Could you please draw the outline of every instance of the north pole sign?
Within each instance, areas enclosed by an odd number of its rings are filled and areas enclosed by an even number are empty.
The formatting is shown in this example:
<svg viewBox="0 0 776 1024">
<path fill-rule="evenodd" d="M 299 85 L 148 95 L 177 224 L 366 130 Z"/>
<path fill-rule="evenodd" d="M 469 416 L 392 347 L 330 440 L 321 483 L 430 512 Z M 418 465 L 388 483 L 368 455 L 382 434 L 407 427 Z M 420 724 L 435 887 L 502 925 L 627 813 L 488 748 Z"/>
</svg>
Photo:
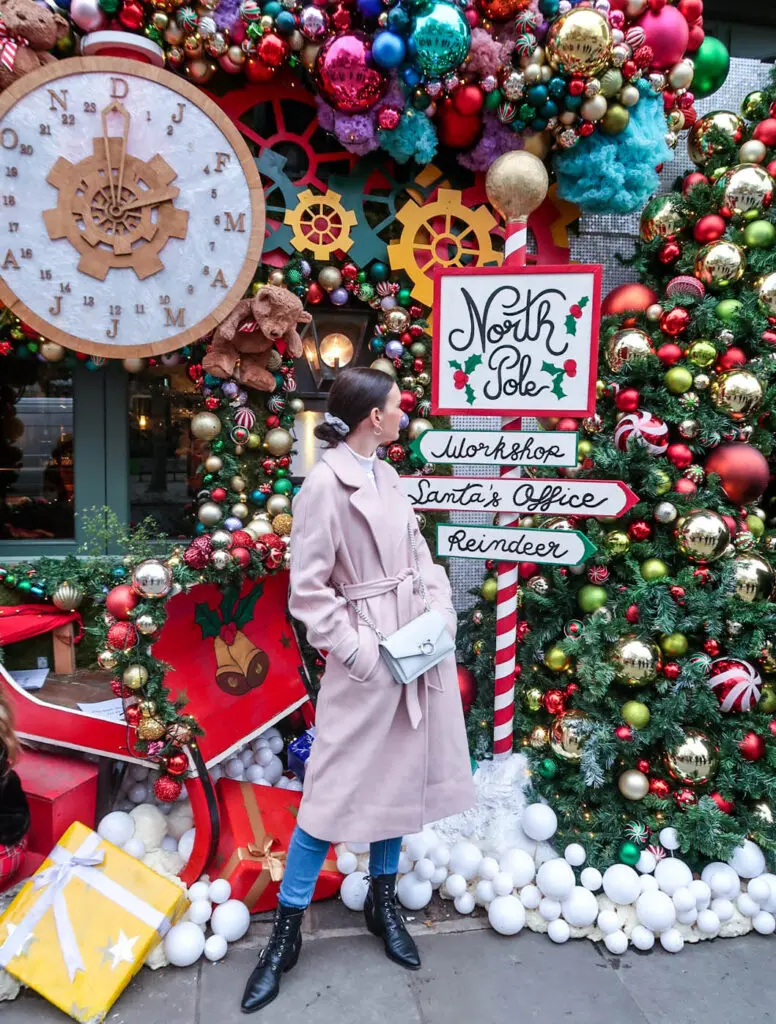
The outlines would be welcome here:
<svg viewBox="0 0 776 1024">
<path fill-rule="evenodd" d="M 428 463 L 442 463 L 460 465 L 480 465 L 574 467 L 578 460 L 578 433 L 566 431 L 529 431 L 469 430 L 464 428 L 456 430 L 427 430 L 410 442 L 410 449 Z"/>
<path fill-rule="evenodd" d="M 587 416 L 594 411 L 600 311 L 601 266 L 571 265 L 559 267 L 450 268 L 438 271 L 435 279 L 432 413 L 444 415 L 553 416 Z"/>
<path fill-rule="evenodd" d="M 513 527 L 492 527 L 439 523 L 436 528 L 437 555 L 447 557 L 459 557 L 475 559 L 495 559 L 501 562 L 529 562 L 560 565 L 579 565 L 598 550 L 582 532 Z"/>
</svg>

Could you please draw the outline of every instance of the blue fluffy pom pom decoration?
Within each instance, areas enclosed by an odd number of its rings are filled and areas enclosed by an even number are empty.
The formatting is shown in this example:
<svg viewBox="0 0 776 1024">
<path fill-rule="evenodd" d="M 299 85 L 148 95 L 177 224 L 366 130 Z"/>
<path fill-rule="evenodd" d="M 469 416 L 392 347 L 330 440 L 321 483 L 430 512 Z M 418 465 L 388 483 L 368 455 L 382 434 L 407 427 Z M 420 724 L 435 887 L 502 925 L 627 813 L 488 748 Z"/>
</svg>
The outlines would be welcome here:
<svg viewBox="0 0 776 1024">
<path fill-rule="evenodd" d="M 438 144 L 437 135 L 433 125 L 426 115 L 411 109 L 403 111 L 399 124 L 393 130 L 379 130 L 380 146 L 398 163 L 403 164 L 413 158 L 420 166 L 431 162 L 435 156 Z"/>
</svg>

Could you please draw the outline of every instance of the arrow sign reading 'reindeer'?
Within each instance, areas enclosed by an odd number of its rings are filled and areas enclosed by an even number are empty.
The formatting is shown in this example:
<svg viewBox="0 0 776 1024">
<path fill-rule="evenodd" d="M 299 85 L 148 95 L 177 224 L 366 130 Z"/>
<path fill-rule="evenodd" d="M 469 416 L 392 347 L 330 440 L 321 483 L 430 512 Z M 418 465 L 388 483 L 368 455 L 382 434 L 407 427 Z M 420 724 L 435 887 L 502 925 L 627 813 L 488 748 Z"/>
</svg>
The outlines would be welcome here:
<svg viewBox="0 0 776 1024">
<path fill-rule="evenodd" d="M 439 476 L 403 476 L 402 482 L 405 493 L 416 509 L 434 510 L 518 513 L 522 515 L 566 515 L 584 517 L 619 517 L 639 502 L 638 496 L 623 482 L 580 479 L 535 479 L 447 477 Z"/>
<path fill-rule="evenodd" d="M 577 531 L 568 531 L 512 527 L 501 528 L 439 523 L 436 528 L 437 552 L 438 556 L 480 559 L 495 559 L 502 562 L 530 562 L 563 565 L 579 565 L 598 550 L 585 535 Z"/>
<path fill-rule="evenodd" d="M 490 430 L 464 430 L 427 430 L 410 443 L 410 449 L 419 457 L 430 463 L 442 463 L 464 465 L 481 465 L 573 467 L 577 464 L 578 434 L 574 432 L 554 431 L 527 432 Z"/>
</svg>

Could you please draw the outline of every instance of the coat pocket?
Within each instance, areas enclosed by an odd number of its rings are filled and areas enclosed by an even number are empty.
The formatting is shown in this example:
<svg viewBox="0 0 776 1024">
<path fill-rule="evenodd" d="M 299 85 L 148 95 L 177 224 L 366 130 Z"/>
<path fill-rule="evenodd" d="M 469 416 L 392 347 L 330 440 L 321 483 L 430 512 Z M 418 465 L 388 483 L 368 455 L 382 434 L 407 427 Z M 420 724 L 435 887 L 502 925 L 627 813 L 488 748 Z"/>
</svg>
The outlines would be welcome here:
<svg viewBox="0 0 776 1024">
<path fill-rule="evenodd" d="M 380 655 L 378 639 L 374 632 L 363 624 L 359 622 L 359 646 L 355 659 L 349 667 L 349 677 L 358 683 L 365 683 L 374 677 L 380 661 Z"/>
</svg>

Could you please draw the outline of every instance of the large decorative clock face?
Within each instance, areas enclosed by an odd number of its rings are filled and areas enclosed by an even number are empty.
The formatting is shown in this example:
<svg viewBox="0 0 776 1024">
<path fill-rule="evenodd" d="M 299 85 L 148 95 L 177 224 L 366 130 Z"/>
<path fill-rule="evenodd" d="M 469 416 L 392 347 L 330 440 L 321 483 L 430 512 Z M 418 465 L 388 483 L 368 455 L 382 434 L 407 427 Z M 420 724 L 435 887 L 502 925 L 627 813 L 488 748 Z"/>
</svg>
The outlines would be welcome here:
<svg viewBox="0 0 776 1024">
<path fill-rule="evenodd" d="M 264 203 L 260 179 L 248 147 L 224 114 L 194 86 L 161 70 L 114 59 L 80 58 L 54 63 L 20 80 L 0 95 L 0 301 L 43 334 L 67 346 L 98 355 L 154 354 L 172 350 L 209 332 L 246 291 L 260 258 L 264 229 Z"/>
</svg>

